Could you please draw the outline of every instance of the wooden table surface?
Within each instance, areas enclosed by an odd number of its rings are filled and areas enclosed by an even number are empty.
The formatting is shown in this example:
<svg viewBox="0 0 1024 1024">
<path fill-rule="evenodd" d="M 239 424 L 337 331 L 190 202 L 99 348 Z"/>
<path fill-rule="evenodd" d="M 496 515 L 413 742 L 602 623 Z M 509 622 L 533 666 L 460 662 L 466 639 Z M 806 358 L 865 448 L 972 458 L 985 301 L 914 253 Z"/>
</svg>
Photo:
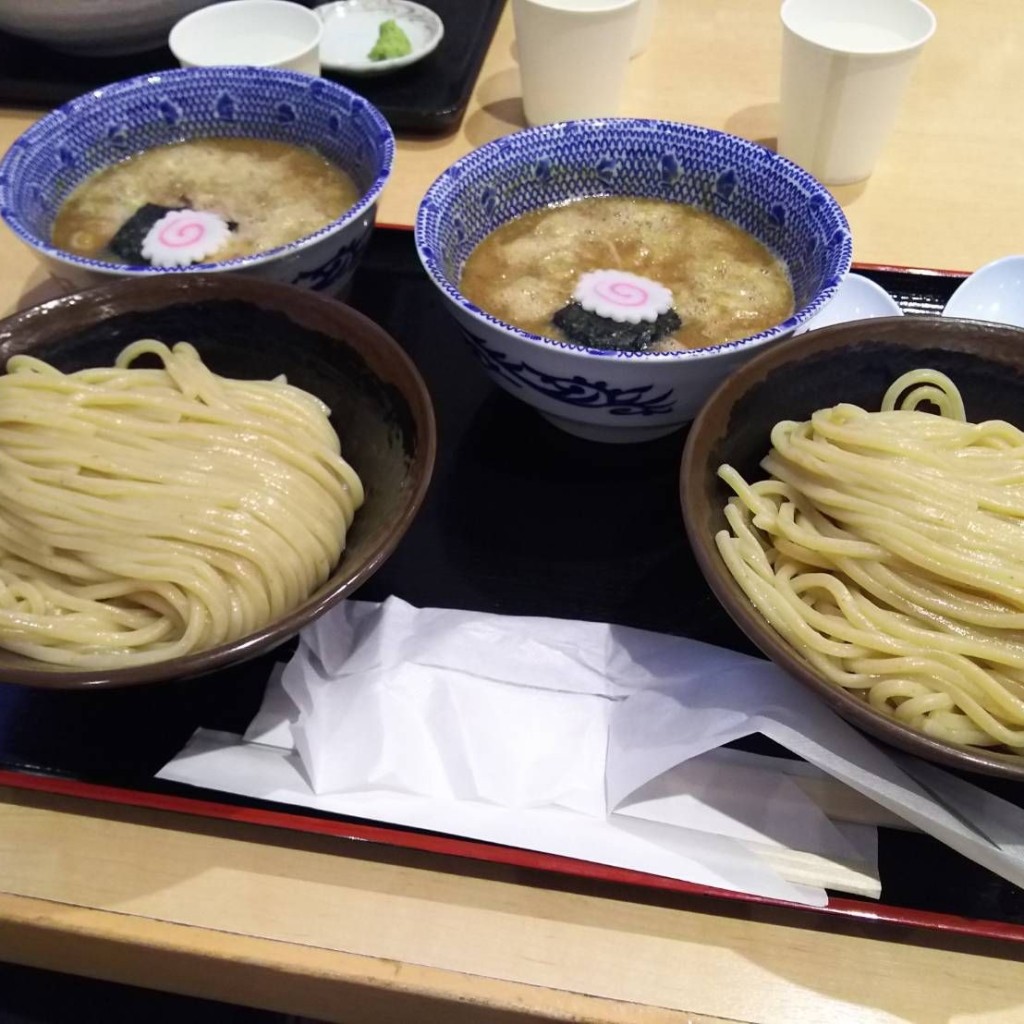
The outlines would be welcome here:
<svg viewBox="0 0 1024 1024">
<path fill-rule="evenodd" d="M 796 915 L 724 909 L 712 901 L 646 898 L 628 890 L 557 882 L 511 868 L 468 866 L 436 858 L 228 822 L 213 822 L 0 788 L 0 959 L 347 1022 L 579 1021 L 804 1024 L 911 1021 L 926 1024 L 1007 1024 L 1024 1020 L 1024 947 Z M 857 261 L 968 270 L 1023 248 L 1024 180 L 1016 161 L 1024 143 L 1020 68 L 1024 66 L 1024 30 L 1013 0 L 931 0 L 940 25 L 920 60 L 892 140 L 868 182 L 835 190 L 853 226 Z M 631 65 L 621 113 L 699 122 L 763 141 L 776 135 L 780 38 L 776 0 L 661 0 L 653 46 Z M 424 188 L 455 156 L 522 125 L 511 18 L 506 10 L 461 129 L 443 138 L 399 141 L 395 173 L 380 206 L 381 223 L 410 226 Z M 55 290 L 29 253 L 0 228 L 0 314 L 30 304 Z M 0 111 L 0 150 L 39 114 Z"/>
</svg>

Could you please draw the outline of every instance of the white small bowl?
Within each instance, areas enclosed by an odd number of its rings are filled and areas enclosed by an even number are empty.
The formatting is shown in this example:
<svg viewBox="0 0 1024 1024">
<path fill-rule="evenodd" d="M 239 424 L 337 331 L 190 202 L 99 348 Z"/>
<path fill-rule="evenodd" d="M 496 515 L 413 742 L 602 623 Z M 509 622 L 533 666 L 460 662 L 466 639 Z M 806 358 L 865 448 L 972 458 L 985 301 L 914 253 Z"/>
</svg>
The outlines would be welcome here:
<svg viewBox="0 0 1024 1024">
<path fill-rule="evenodd" d="M 319 50 L 324 25 L 314 12 L 287 0 L 228 0 L 198 10 L 181 19 L 171 30 L 168 40 L 169 48 L 182 67 L 199 67 L 242 65 L 276 68 L 316 75 L 320 73 Z"/>
<path fill-rule="evenodd" d="M 1015 326 L 1024 326 L 1024 255 L 1015 255 L 996 260 L 982 267 L 964 280 L 950 298 L 943 311 L 943 316 L 999 323 Z"/>
<path fill-rule="evenodd" d="M 797 335 L 828 326 L 859 320 L 903 315 L 903 311 L 894 299 L 878 284 L 860 275 L 852 273 L 846 275 L 833 297 L 821 311 L 793 334 Z"/>
<path fill-rule="evenodd" d="M 341 0 L 315 8 L 323 24 L 323 35 L 320 45 L 320 60 L 323 67 L 348 74 L 361 75 L 376 75 L 402 68 L 421 60 L 436 49 L 444 35 L 444 24 L 435 12 L 410 0 Z M 381 23 L 393 19 L 409 39 L 412 49 L 408 55 L 379 61 L 369 60 L 368 55 L 377 40 Z"/>
</svg>

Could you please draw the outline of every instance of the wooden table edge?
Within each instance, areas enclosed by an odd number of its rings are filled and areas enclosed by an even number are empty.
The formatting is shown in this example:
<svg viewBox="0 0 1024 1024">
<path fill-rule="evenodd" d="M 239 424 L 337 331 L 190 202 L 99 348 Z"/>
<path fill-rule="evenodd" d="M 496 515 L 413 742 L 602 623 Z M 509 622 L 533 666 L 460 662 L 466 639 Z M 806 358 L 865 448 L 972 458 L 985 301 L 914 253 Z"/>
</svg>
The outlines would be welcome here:
<svg viewBox="0 0 1024 1024">
<path fill-rule="evenodd" d="M 527 1024 L 531 1022 L 607 1022 L 611 1024 L 731 1024 L 720 1019 L 635 1004 L 261 938 L 246 936 L 0 892 L 0 959 L 27 966 L 345 1024 L 415 1020 L 420 1023 L 468 1024 L 485 1019 L 491 1024 Z"/>
</svg>

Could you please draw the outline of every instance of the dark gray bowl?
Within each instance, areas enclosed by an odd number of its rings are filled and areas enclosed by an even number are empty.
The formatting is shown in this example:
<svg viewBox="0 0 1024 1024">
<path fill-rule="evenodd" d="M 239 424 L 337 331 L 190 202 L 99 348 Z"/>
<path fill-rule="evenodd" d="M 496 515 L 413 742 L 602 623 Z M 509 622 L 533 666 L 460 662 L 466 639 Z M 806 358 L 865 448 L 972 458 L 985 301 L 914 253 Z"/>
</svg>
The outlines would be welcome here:
<svg viewBox="0 0 1024 1024">
<path fill-rule="evenodd" d="M 1024 781 L 1024 757 L 939 741 L 874 710 L 863 700 L 823 679 L 786 640 L 770 627 L 730 575 L 715 546 L 714 535 L 725 526 L 723 508 L 730 492 L 715 474 L 720 463 L 729 462 L 750 480 L 764 478 L 758 464 L 767 452 L 771 427 L 781 419 L 806 420 L 813 411 L 845 401 L 876 410 L 887 387 L 901 373 L 925 365 L 947 373 L 960 388 L 970 420 L 1002 418 L 1024 429 L 1024 330 L 963 320 L 907 317 L 863 321 L 827 328 L 778 343 L 740 368 L 714 392 L 691 427 L 681 464 L 680 493 L 687 535 L 703 574 L 730 616 L 763 653 L 815 692 L 848 721 L 888 744 L 946 766 Z"/>
<path fill-rule="evenodd" d="M 320 397 L 332 410 L 332 423 L 342 440 L 345 456 L 359 473 L 366 488 L 366 501 L 354 520 L 342 558 L 327 581 L 296 609 L 258 632 L 206 651 L 151 665 L 125 669 L 72 671 L 0 650 L 0 680 L 39 687 L 66 688 L 136 685 L 201 674 L 250 658 L 280 644 L 361 585 L 392 552 L 416 515 L 428 487 L 436 452 L 436 429 L 431 401 L 419 373 L 399 345 L 377 325 L 346 305 L 301 289 L 233 276 L 168 275 L 143 281 L 124 280 L 43 304 L 0 322 L 0 368 L 15 353 L 29 352 L 66 370 L 109 364 L 126 343 L 145 336 L 168 342 L 191 341 L 214 372 L 239 378 L 263 379 L 284 372 L 290 382 Z"/>
</svg>

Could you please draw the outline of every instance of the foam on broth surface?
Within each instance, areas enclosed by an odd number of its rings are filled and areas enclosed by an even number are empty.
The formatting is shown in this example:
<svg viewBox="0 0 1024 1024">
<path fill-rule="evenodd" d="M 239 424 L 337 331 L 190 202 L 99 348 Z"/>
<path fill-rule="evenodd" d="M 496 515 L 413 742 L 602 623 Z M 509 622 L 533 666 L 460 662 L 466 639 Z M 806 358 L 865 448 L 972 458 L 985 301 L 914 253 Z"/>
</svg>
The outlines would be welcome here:
<svg viewBox="0 0 1024 1024">
<path fill-rule="evenodd" d="M 753 335 L 786 319 L 794 310 L 793 290 L 785 267 L 767 248 L 743 230 L 725 220 L 685 204 L 637 197 L 593 197 L 530 212 L 497 228 L 474 249 L 464 267 L 459 286 L 463 294 L 483 310 L 518 328 L 558 340 L 567 340 L 551 322 L 553 314 L 568 303 L 580 274 L 597 269 L 621 269 L 658 282 L 673 292 L 674 307 L 684 323 L 679 330 L 653 345 L 651 351 L 708 347 Z"/>
<path fill-rule="evenodd" d="M 349 176 L 314 150 L 289 143 L 249 138 L 208 138 L 155 147 L 101 171 L 80 184 L 59 210 L 52 232 L 53 245 L 71 253 L 116 263 L 125 262 L 107 249 L 110 241 L 124 222 L 146 203 L 212 212 L 238 225 L 227 242 L 210 258 L 217 261 L 255 254 L 297 240 L 322 228 L 353 206 L 361 194 Z"/>
</svg>

